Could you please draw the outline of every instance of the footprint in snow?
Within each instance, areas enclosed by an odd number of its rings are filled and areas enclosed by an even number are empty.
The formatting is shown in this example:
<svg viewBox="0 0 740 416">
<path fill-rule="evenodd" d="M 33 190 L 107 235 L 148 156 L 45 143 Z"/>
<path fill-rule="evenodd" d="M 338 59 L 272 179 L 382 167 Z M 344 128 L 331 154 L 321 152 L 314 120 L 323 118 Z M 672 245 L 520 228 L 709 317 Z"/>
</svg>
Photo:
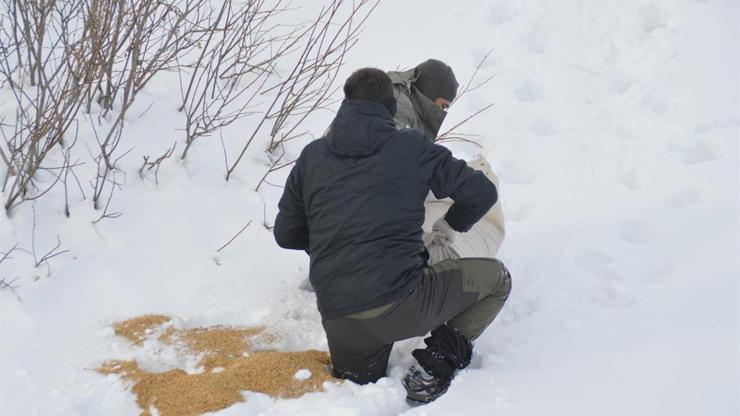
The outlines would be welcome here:
<svg viewBox="0 0 740 416">
<path fill-rule="evenodd" d="M 623 221 L 619 227 L 618 232 L 619 238 L 628 243 L 635 245 L 641 245 L 649 243 L 655 238 L 656 232 L 652 226 L 644 222 L 635 220 Z"/>
<path fill-rule="evenodd" d="M 554 120 L 548 119 L 539 117 L 541 118 L 535 118 L 530 125 L 530 131 L 537 135 L 541 136 L 545 136 L 554 134 L 558 132 L 559 127 Z"/>
<path fill-rule="evenodd" d="M 641 282 L 647 284 L 660 284 L 669 280 L 673 274 L 677 267 L 674 262 L 665 258 L 660 258 L 658 259 L 650 259 L 650 262 L 640 266 L 638 276 Z"/>
<path fill-rule="evenodd" d="M 684 149 L 681 158 L 684 163 L 688 165 L 694 165 L 726 157 L 728 153 L 728 147 L 727 143 L 724 139 L 717 137 L 707 139 L 699 139 L 693 144 Z"/>
<path fill-rule="evenodd" d="M 514 18 L 516 14 L 515 6 L 516 2 L 512 2 L 507 0 L 497 0 L 492 2 L 492 6 L 490 10 L 489 20 L 490 24 L 495 25 L 500 25 Z"/>
<path fill-rule="evenodd" d="M 610 88 L 613 93 L 618 94 L 623 94 L 627 92 L 633 84 L 634 80 L 626 74 L 622 72 L 615 72 L 610 76 L 609 83 Z"/>
<path fill-rule="evenodd" d="M 638 191 L 642 189 L 644 180 L 643 175 L 639 170 L 633 167 L 621 169 L 618 175 L 618 179 L 623 185 L 629 189 L 634 191 Z"/>
<path fill-rule="evenodd" d="M 666 28 L 668 19 L 666 10 L 655 5 L 649 5 L 640 9 L 640 15 L 642 19 L 642 27 L 647 33 L 651 33 L 657 29 Z"/>
<path fill-rule="evenodd" d="M 548 40 L 547 32 L 539 27 L 534 26 L 520 41 L 526 46 L 533 52 L 540 53 L 540 54 L 544 53 L 546 46 L 547 38 Z"/>
<path fill-rule="evenodd" d="M 675 209 L 679 209 L 694 205 L 702 200 L 700 191 L 694 188 L 691 188 L 676 192 L 668 196 L 665 201 L 665 204 L 670 207 Z"/>
<path fill-rule="evenodd" d="M 527 80 L 521 86 L 514 91 L 518 99 L 522 102 L 535 102 L 543 99 L 545 94 L 543 89 L 540 85 L 535 82 L 531 80 Z"/>
<path fill-rule="evenodd" d="M 588 299 L 594 304 L 613 309 L 622 309 L 636 304 L 638 299 L 637 294 L 631 287 L 618 281 L 607 281 L 590 291 Z"/>
<path fill-rule="evenodd" d="M 664 96 L 656 93 L 649 93 L 644 95 L 641 101 L 642 106 L 656 114 L 664 114 L 668 108 L 668 104 Z"/>
<path fill-rule="evenodd" d="M 617 281 L 621 281 L 625 280 L 624 271 L 619 268 L 612 257 L 602 252 L 594 250 L 588 250 L 576 255 L 574 259 L 574 265 L 587 271 L 589 276 L 596 278 L 600 281 L 604 282 Z"/>
<path fill-rule="evenodd" d="M 580 267 L 591 269 L 600 268 L 611 265 L 614 261 L 612 257 L 602 252 L 593 250 L 588 250 L 576 255 L 574 260 L 574 264 Z"/>
</svg>

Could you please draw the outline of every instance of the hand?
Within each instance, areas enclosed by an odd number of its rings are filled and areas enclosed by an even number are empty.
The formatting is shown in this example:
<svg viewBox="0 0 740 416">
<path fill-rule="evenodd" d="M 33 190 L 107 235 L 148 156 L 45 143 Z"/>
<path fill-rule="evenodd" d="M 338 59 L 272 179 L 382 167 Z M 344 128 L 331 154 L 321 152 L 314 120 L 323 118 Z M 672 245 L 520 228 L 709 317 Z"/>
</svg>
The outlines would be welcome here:
<svg viewBox="0 0 740 416">
<path fill-rule="evenodd" d="M 431 246 L 434 240 L 435 233 L 433 232 L 428 232 L 423 231 L 422 236 L 422 241 L 425 247 L 427 247 L 427 248 Z"/>
<path fill-rule="evenodd" d="M 435 221 L 432 227 L 433 234 L 435 234 L 434 241 L 442 245 L 449 245 L 453 244 L 456 238 L 456 233 L 446 221 L 443 216 Z"/>
</svg>

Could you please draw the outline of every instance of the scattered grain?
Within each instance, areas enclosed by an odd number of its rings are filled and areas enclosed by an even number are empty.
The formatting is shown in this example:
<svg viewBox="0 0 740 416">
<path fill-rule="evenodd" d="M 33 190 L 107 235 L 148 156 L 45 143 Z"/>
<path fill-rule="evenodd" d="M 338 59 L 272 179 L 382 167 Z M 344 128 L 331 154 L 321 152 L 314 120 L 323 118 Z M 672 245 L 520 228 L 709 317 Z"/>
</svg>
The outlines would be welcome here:
<svg viewBox="0 0 740 416">
<path fill-rule="evenodd" d="M 116 335 L 123 337 L 138 345 L 142 344 L 148 332 L 172 319 L 170 317 L 162 315 L 155 315 L 145 315 L 124 321 L 118 322 L 114 324 L 114 328 Z"/>
<path fill-rule="evenodd" d="M 200 364 L 207 370 L 199 374 L 189 374 L 179 369 L 158 373 L 150 373 L 142 370 L 135 361 L 110 361 L 102 364 L 97 370 L 103 374 L 116 374 L 133 383 L 133 391 L 142 410 L 141 416 L 151 416 L 150 408 L 154 407 L 161 416 L 197 415 L 223 409 L 243 400 L 242 391 L 261 392 L 274 397 L 295 398 L 309 392 L 320 391 L 324 382 L 333 380 L 329 371 L 330 359 L 328 353 L 314 350 L 295 352 L 265 351 L 251 351 L 252 341 L 258 337 L 264 340 L 275 340 L 274 336 L 267 334 L 264 327 L 247 328 L 218 327 L 183 330 L 168 327 L 158 339 L 162 343 L 173 344 L 182 342 L 189 351 L 202 356 Z M 115 324 L 116 333 L 140 346 L 146 332 L 170 320 L 168 316 L 148 315 Z M 300 371 L 311 375 L 305 379 L 296 379 L 295 374 Z"/>
</svg>

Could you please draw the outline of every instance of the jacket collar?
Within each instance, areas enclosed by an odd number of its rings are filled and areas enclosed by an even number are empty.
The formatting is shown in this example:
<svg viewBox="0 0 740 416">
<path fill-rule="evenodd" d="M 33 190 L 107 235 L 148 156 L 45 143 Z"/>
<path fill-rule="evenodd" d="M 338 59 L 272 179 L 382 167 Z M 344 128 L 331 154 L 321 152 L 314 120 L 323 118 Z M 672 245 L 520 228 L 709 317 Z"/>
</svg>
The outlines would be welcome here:
<svg viewBox="0 0 740 416">
<path fill-rule="evenodd" d="M 380 103 L 362 100 L 344 100 L 333 122 L 330 130 L 326 137 L 331 152 L 339 156 L 348 157 L 362 157 L 377 153 L 396 130 L 393 118 L 388 110 Z"/>
</svg>

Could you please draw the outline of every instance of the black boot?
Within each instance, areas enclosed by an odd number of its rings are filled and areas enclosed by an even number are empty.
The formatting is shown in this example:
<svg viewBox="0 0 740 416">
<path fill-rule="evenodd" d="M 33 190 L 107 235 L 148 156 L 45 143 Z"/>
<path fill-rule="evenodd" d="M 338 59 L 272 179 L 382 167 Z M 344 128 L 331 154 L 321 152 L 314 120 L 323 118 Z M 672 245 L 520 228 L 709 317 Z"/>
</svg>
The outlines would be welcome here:
<svg viewBox="0 0 740 416">
<path fill-rule="evenodd" d="M 472 355 L 472 343 L 457 330 L 446 325 L 443 325 L 432 331 L 431 336 L 424 340 L 428 348 L 415 350 L 411 353 L 417 360 L 418 364 L 412 365 L 403 380 L 403 384 L 407 391 L 407 400 L 415 402 L 427 403 L 436 399 L 446 392 L 457 370 L 463 369 L 469 365 Z"/>
</svg>

